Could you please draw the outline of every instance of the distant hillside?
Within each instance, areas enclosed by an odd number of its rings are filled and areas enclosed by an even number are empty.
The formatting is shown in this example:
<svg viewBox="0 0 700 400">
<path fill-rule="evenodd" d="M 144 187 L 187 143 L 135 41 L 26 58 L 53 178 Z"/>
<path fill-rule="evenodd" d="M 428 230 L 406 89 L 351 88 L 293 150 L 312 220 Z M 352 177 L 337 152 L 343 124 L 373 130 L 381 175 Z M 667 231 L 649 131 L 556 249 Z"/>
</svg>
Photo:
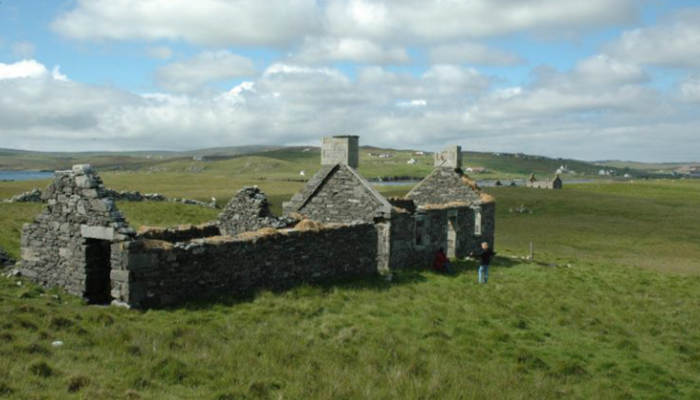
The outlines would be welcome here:
<svg viewBox="0 0 700 400">
<path fill-rule="evenodd" d="M 141 170 L 183 172 L 210 173 L 221 175 L 244 175 L 259 178 L 303 179 L 319 169 L 320 148 L 311 146 L 292 147 L 274 146 L 234 146 L 181 152 L 163 151 L 60 153 L 54 152 L 40 152 L 0 149 L 0 170 L 56 170 L 70 168 L 73 164 L 89 163 L 104 171 L 137 171 Z M 568 159 L 557 159 L 531 155 L 520 154 L 465 152 L 464 157 L 464 167 L 484 167 L 487 171 L 483 177 L 517 178 L 526 176 L 533 172 L 542 178 L 551 177 L 562 166 L 574 172 L 573 176 L 597 177 L 600 169 L 610 169 L 621 175 L 628 173 L 636 177 L 645 176 L 652 173 L 669 170 L 670 164 L 644 164 L 640 163 L 602 162 L 593 163 Z M 374 147 L 362 147 L 360 171 L 369 178 L 401 177 L 422 178 L 433 169 L 432 153 L 428 152 L 418 156 L 414 150 L 383 149 Z M 416 162 L 408 164 L 412 158 Z"/>
</svg>

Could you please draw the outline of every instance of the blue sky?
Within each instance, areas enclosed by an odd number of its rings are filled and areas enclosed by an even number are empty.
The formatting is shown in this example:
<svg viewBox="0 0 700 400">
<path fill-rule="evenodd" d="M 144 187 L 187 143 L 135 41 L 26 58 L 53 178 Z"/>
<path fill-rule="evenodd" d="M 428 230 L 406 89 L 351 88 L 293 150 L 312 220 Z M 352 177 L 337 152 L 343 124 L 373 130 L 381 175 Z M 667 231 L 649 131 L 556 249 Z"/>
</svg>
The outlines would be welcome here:
<svg viewBox="0 0 700 400">
<path fill-rule="evenodd" d="M 115 150 L 182 149 L 253 144 L 315 144 L 322 135 L 351 133 L 361 135 L 363 144 L 433 150 L 455 142 L 472 151 L 521 152 L 585 159 L 631 159 L 643 161 L 700 161 L 698 138 L 700 94 L 700 9 L 692 1 L 590 0 L 464 0 L 442 1 L 408 0 L 202 0 L 195 2 L 180 0 L 2 0 L 0 7 L 0 147 L 34 150 Z"/>
</svg>

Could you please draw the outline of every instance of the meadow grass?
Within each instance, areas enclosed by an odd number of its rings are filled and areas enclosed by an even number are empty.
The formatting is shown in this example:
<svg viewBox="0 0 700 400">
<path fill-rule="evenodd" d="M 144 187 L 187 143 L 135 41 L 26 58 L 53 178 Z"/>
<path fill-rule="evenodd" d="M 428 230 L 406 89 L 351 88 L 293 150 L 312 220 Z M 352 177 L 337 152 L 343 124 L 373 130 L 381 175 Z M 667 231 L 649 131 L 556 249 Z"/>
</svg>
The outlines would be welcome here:
<svg viewBox="0 0 700 400">
<path fill-rule="evenodd" d="M 120 399 L 496 399 L 691 399 L 700 397 L 700 279 L 626 267 L 585 263 L 557 267 L 515 263 L 503 258 L 492 270 L 490 284 L 478 286 L 473 263 L 459 262 L 456 275 L 444 276 L 426 272 L 399 272 L 391 282 L 376 278 L 333 285 L 305 286 L 281 293 L 260 292 L 244 298 L 190 304 L 176 308 L 143 312 L 86 306 L 76 299 L 54 291 L 46 293 L 31 285 L 17 286 L 16 281 L 0 278 L 0 396 L 27 399 L 101 398 Z M 54 341 L 64 342 L 62 347 L 52 347 Z"/>
</svg>

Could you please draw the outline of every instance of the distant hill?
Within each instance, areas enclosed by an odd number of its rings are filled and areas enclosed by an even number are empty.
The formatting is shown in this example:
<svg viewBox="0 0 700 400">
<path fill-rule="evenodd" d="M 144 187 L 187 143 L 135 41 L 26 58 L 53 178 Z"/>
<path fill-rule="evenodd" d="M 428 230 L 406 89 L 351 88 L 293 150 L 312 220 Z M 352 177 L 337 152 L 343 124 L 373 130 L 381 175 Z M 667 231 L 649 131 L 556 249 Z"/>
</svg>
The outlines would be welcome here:
<svg viewBox="0 0 700 400">
<path fill-rule="evenodd" d="M 299 146 L 295 147 L 250 145 L 202 149 L 182 152 L 170 151 L 95 152 L 37 152 L 7 149 L 0 149 L 0 170 L 51 170 L 69 169 L 73 164 L 89 163 L 104 171 L 114 171 L 163 170 L 177 172 L 208 172 L 220 174 L 229 174 L 233 171 L 258 177 L 274 175 L 279 177 L 301 179 L 301 170 L 307 176 L 318 169 L 320 148 L 312 146 Z M 612 161 L 608 162 L 590 162 L 523 154 L 464 152 L 464 167 L 484 167 L 487 171 L 484 177 L 523 177 L 533 172 L 542 178 L 552 177 L 557 169 L 564 167 L 579 176 L 596 177 L 601 169 L 613 170 L 620 175 L 627 173 L 637 177 L 669 171 L 681 164 L 655 164 Z M 400 177 L 420 178 L 432 170 L 432 153 L 426 151 L 423 156 L 414 155 L 415 150 L 403 150 L 387 149 L 361 146 L 361 172 L 369 178 Z M 379 158 L 378 154 L 390 154 L 390 158 Z M 407 164 L 412 158 L 417 161 L 413 164 Z"/>
</svg>

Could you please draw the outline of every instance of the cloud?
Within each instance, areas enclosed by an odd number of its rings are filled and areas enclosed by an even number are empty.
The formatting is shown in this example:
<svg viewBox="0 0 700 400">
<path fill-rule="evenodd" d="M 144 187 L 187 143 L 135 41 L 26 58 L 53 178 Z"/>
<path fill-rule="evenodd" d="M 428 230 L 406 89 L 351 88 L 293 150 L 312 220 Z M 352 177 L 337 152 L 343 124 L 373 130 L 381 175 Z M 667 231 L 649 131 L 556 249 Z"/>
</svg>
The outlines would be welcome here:
<svg viewBox="0 0 700 400">
<path fill-rule="evenodd" d="M 201 53 L 194 57 L 183 61 L 170 64 L 157 70 L 156 79 L 159 85 L 168 90 L 176 92 L 191 92 L 199 90 L 204 84 L 238 78 L 250 76 L 255 74 L 255 69 L 252 61 L 248 58 L 225 51 L 219 51 L 213 52 L 207 51 Z"/>
<path fill-rule="evenodd" d="M 59 16 L 52 24 L 53 29 L 64 36 L 80 40 L 184 40 L 192 43 L 213 46 L 262 46 L 280 48 L 290 48 L 310 37 L 332 37 L 338 40 L 366 40 L 379 46 L 412 45 L 504 36 L 515 32 L 530 32 L 554 34 L 560 37 L 596 27 L 615 25 L 632 21 L 640 2 L 636 0 L 570 0 L 565 2 L 558 0 L 491 1 L 487 0 L 452 1 L 400 0 L 371 1 L 367 0 L 272 0 L 261 2 L 241 0 L 201 0 L 196 2 L 185 0 L 78 0 L 74 8 Z"/>
<path fill-rule="evenodd" d="M 564 2 L 557 0 L 495 1 L 485 0 L 457 1 L 389 0 L 378 2 L 366 0 L 329 0 L 326 8 L 325 19 L 328 32 L 334 36 L 366 38 L 381 42 L 416 43 L 433 43 L 452 40 L 495 37 L 523 31 L 556 32 L 560 38 L 562 34 L 588 28 L 629 22 L 634 19 L 638 2 L 626 0 L 612 2 L 605 0 L 573 0 Z"/>
<path fill-rule="evenodd" d="M 361 69 L 353 79 L 338 69 L 281 63 L 273 64 L 257 76 L 218 93 L 204 92 L 196 95 L 159 93 L 136 94 L 110 87 L 53 79 L 47 68 L 34 61 L 31 68 L 12 65 L 13 78 L 7 78 L 7 65 L 1 65 L 5 79 L 0 79 L 0 139 L 5 147 L 52 150 L 88 150 L 181 149 L 248 144 L 314 145 L 324 135 L 346 133 L 361 134 L 363 143 L 371 145 L 436 150 L 448 143 L 461 144 L 467 150 L 524 152 L 544 155 L 593 159 L 627 158 L 643 160 L 686 161 L 697 157 L 700 147 L 695 139 L 700 118 L 688 104 L 673 96 L 666 96 L 651 88 L 634 67 L 600 55 L 584 60 L 567 72 L 541 68 L 528 85 L 492 89 L 490 78 L 473 69 L 450 65 L 434 66 L 417 76 L 374 66 Z M 697 81 L 688 79 L 686 86 L 687 101 L 695 97 Z M 610 75 L 606 83 L 590 75 Z"/>
<path fill-rule="evenodd" d="M 292 58 L 292 60 L 304 63 L 319 63 L 344 61 L 373 64 L 381 65 L 390 64 L 405 64 L 409 62 L 410 58 L 404 49 L 397 47 L 384 48 L 376 43 L 363 39 L 323 37 L 324 38 L 307 38 L 299 50 Z"/>
<path fill-rule="evenodd" d="M 59 16 L 52 24 L 52 28 L 63 36 L 80 40 L 131 40 L 135 39 L 156 40 L 184 40 L 192 43 L 208 45 L 267 46 L 276 47 L 285 46 L 318 29 L 317 5 L 315 0 L 268 0 L 263 2 L 242 0 L 119 0 L 78 0 L 75 8 Z"/>
<path fill-rule="evenodd" d="M 689 8 L 656 26 L 632 30 L 624 32 L 620 38 L 614 41 L 606 47 L 605 51 L 612 56 L 629 61 L 643 64 L 683 68 L 700 68 L 700 8 Z"/>
<path fill-rule="evenodd" d="M 12 64 L 6 64 L 0 63 L 0 80 L 23 78 L 31 78 L 42 77 L 48 75 L 48 71 L 45 66 L 34 60 L 23 60 Z"/>
<path fill-rule="evenodd" d="M 21 58 L 29 58 L 33 56 L 35 51 L 36 51 L 36 47 L 33 43 L 24 41 L 22 42 L 16 42 L 12 44 L 12 52 L 14 56 Z"/>
<path fill-rule="evenodd" d="M 154 47 L 147 47 L 146 52 L 150 57 L 162 60 L 166 60 L 170 59 L 173 55 L 172 51 L 169 47 L 165 46 L 156 46 Z"/>
<path fill-rule="evenodd" d="M 700 77 L 689 77 L 679 82 L 679 90 L 681 97 L 684 101 L 691 102 L 696 102 L 700 103 Z"/>
<path fill-rule="evenodd" d="M 476 43 L 464 43 L 455 45 L 442 45 L 432 48 L 429 52 L 430 58 L 433 63 L 446 64 L 471 64 L 482 65 L 505 66 L 512 66 L 520 64 L 524 62 L 518 55 L 495 49 L 490 48 L 484 45 Z"/>
</svg>

